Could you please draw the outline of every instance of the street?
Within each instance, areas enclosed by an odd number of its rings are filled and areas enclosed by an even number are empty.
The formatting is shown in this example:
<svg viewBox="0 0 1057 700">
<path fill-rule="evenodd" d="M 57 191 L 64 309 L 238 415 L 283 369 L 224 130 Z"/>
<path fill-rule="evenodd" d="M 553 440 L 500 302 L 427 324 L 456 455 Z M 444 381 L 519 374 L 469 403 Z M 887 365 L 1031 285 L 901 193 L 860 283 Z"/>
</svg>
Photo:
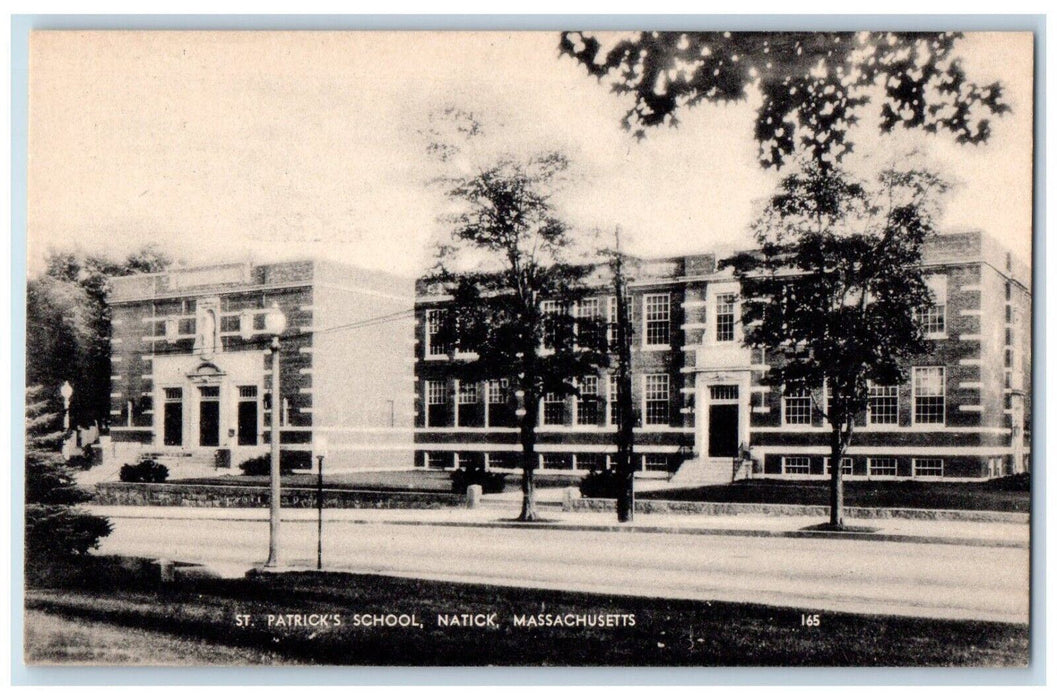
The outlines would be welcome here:
<svg viewBox="0 0 1057 700">
<path fill-rule="evenodd" d="M 836 611 L 1027 623 L 1029 607 L 1029 550 L 1020 548 L 848 540 L 477 527 L 375 523 L 328 522 L 324 524 L 324 566 L 329 569 L 429 579 L 686 599 L 750 602 L 799 608 L 807 612 Z M 265 520 L 169 519 L 112 517 L 114 532 L 103 541 L 100 553 L 167 558 L 236 570 L 260 564 L 266 558 L 268 526 Z M 282 523 L 282 564 L 313 568 L 316 560 L 316 524 L 311 520 Z"/>
</svg>

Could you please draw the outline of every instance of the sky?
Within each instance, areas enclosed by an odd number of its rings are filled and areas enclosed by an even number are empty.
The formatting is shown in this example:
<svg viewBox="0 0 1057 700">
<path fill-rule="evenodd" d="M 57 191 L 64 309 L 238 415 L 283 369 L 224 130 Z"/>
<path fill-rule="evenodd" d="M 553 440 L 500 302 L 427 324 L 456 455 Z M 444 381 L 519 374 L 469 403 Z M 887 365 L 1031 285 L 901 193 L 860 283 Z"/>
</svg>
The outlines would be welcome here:
<svg viewBox="0 0 1057 700">
<path fill-rule="evenodd" d="M 71 248 L 122 256 L 145 243 L 156 243 L 186 264 L 248 259 L 258 262 L 314 256 L 410 276 L 419 274 L 430 264 L 428 242 L 444 229 L 437 219 L 447 205 L 435 183 L 436 164 L 426 155 L 428 115 L 451 105 L 479 115 L 495 147 L 522 153 L 557 147 L 573 159 L 574 175 L 555 203 L 575 230 L 611 232 L 619 224 L 629 252 L 650 256 L 727 250 L 751 244 L 748 228 L 759 203 L 775 187 L 776 175 L 759 167 L 752 132 L 755 98 L 729 106 L 704 105 L 682 113 L 679 128 L 660 127 L 638 142 L 619 126 L 630 100 L 613 94 L 557 51 L 558 35 L 550 32 L 34 32 L 30 51 L 29 229 L 27 254 L 30 274 L 40 270 L 47 250 Z M 1030 34 L 969 34 L 960 46 L 967 72 L 977 82 L 1003 81 L 1013 113 L 994 121 L 992 139 L 983 146 L 956 146 L 949 137 L 909 133 L 880 137 L 872 117 L 856 128 L 857 164 L 863 170 L 916 148 L 957 185 L 947 199 L 941 225 L 946 230 L 982 229 L 1030 259 L 1032 156 L 1032 47 Z"/>
</svg>

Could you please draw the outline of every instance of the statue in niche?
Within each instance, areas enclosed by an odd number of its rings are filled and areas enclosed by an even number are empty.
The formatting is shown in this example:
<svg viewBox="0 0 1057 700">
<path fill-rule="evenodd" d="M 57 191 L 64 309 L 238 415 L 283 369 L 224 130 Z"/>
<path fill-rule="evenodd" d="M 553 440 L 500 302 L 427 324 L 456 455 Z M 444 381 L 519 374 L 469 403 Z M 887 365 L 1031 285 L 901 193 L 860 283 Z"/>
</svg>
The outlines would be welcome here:
<svg viewBox="0 0 1057 700">
<path fill-rule="evenodd" d="M 217 338 L 216 310 L 212 308 L 204 308 L 198 316 L 196 324 L 197 328 L 197 334 L 195 348 L 204 358 L 210 357 L 216 353 Z"/>
</svg>

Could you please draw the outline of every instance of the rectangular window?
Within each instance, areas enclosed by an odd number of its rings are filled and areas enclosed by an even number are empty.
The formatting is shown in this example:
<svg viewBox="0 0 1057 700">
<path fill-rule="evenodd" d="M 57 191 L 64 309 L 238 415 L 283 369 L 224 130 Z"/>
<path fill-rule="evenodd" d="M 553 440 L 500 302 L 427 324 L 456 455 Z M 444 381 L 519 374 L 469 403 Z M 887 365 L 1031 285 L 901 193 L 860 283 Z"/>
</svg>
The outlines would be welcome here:
<svg viewBox="0 0 1057 700">
<path fill-rule="evenodd" d="M 499 380 L 492 380 L 488 382 L 488 402 L 491 404 L 503 404 L 508 402 L 508 379 L 501 379 Z"/>
<path fill-rule="evenodd" d="M 220 321 L 221 331 L 225 333 L 232 332 L 239 332 L 241 327 L 240 316 L 236 315 L 226 315 L 221 317 Z"/>
<path fill-rule="evenodd" d="M 476 382 L 463 382 L 459 384 L 458 395 L 458 401 L 460 405 L 475 404 L 478 402 L 478 388 Z"/>
<path fill-rule="evenodd" d="M 256 445 L 258 441 L 258 403 L 257 399 L 258 389 L 255 385 L 238 386 L 239 401 L 237 407 L 237 437 L 239 445 Z"/>
<path fill-rule="evenodd" d="M 178 321 L 177 331 L 180 336 L 193 336 L 196 331 L 196 318 L 185 318 Z"/>
<path fill-rule="evenodd" d="M 853 461 L 851 457 L 842 457 L 841 462 L 841 473 L 844 475 L 851 475 L 853 472 Z M 831 474 L 831 458 L 827 456 L 824 460 L 824 464 L 825 474 Z"/>
<path fill-rule="evenodd" d="M 669 471 L 669 457 L 665 454 L 645 454 L 643 457 L 643 469 L 646 471 Z"/>
<path fill-rule="evenodd" d="M 458 425 L 465 427 L 478 427 L 483 426 L 483 408 L 478 401 L 479 395 L 477 382 L 460 382 L 457 395 L 458 407 Z"/>
<path fill-rule="evenodd" d="M 670 394 L 669 375 L 665 374 L 644 375 L 644 383 L 645 409 L 644 413 L 646 425 L 667 425 L 669 421 L 669 398 Z"/>
<path fill-rule="evenodd" d="M 601 342 L 605 331 L 605 320 L 602 314 L 602 298 L 588 298 L 578 302 L 576 306 L 577 327 L 576 332 L 577 341 L 586 347 L 600 349 Z"/>
<path fill-rule="evenodd" d="M 868 474 L 871 476 L 897 476 L 897 462 L 895 458 L 887 457 L 881 458 L 868 458 Z"/>
<path fill-rule="evenodd" d="M 604 470 L 605 466 L 605 455 L 596 453 L 576 454 L 576 469 L 581 470 L 595 472 Z"/>
<path fill-rule="evenodd" d="M 720 401 L 737 400 L 739 397 L 739 389 L 738 385 L 711 385 L 709 388 L 712 401 Z"/>
<path fill-rule="evenodd" d="M 453 467 L 455 454 L 452 452 L 430 452 L 428 454 L 427 467 L 435 469 L 450 469 Z"/>
<path fill-rule="evenodd" d="M 812 400 L 810 391 L 802 389 L 800 390 L 787 390 L 783 397 L 783 414 L 785 424 L 808 425 L 812 424 Z"/>
<path fill-rule="evenodd" d="M 560 311 L 559 303 L 556 301 L 547 300 L 542 302 L 540 306 L 543 326 L 543 349 L 548 350 L 553 350 L 555 345 L 556 335 L 556 327 L 557 317 Z"/>
<path fill-rule="evenodd" d="M 943 424 L 945 420 L 945 372 L 943 367 L 914 367 L 913 372 L 912 385 L 914 400 L 914 422 L 922 424 Z"/>
<path fill-rule="evenodd" d="M 618 376 L 615 374 L 609 374 L 607 378 L 606 422 L 608 426 L 616 425 L 618 417 L 617 412 L 618 390 Z"/>
<path fill-rule="evenodd" d="M 670 346 L 670 296 L 667 292 L 662 294 L 648 294 L 644 296 L 645 322 L 645 341 L 647 346 Z"/>
<path fill-rule="evenodd" d="M 497 380 L 490 380 L 487 384 L 488 418 L 488 425 L 496 427 L 513 427 L 516 423 L 515 409 L 510 401 L 509 384 L 507 378 Z"/>
<path fill-rule="evenodd" d="M 444 344 L 439 341 L 438 336 L 440 334 L 444 320 L 445 311 L 441 309 L 431 309 L 426 311 L 426 326 L 427 336 L 426 340 L 427 352 L 427 357 L 435 357 L 446 356 L 450 354 L 450 344 Z"/>
<path fill-rule="evenodd" d="M 607 325 L 607 341 L 608 347 L 612 350 L 617 349 L 618 329 L 617 301 L 616 296 L 609 296 L 607 299 L 607 313 L 606 317 Z"/>
<path fill-rule="evenodd" d="M 545 394 L 543 401 L 543 425 L 564 425 L 565 421 L 565 397 L 553 392 Z"/>
<path fill-rule="evenodd" d="M 913 477 L 943 477 L 943 460 L 938 458 L 913 458 Z"/>
<path fill-rule="evenodd" d="M 918 313 L 918 321 L 923 333 L 929 337 L 946 336 L 947 279 L 947 275 L 932 275 L 926 281 L 933 300 L 932 305 Z"/>
<path fill-rule="evenodd" d="M 443 380 L 427 380 L 426 384 L 427 390 L 427 425 L 434 427 L 443 427 L 451 425 L 452 417 L 452 409 L 449 402 L 447 383 Z"/>
<path fill-rule="evenodd" d="M 718 294 L 716 300 L 716 334 L 715 338 L 717 342 L 724 342 L 733 341 L 735 337 L 735 317 L 736 295 L 732 293 Z"/>
<path fill-rule="evenodd" d="M 598 400 L 599 378 L 595 376 L 587 376 L 580 379 L 578 383 L 581 395 L 577 398 L 576 415 L 576 424 L 581 425 L 597 425 L 599 413 L 598 408 Z"/>
<path fill-rule="evenodd" d="M 544 453 L 542 456 L 542 469 L 567 470 L 572 470 L 572 455 L 559 453 Z"/>
<path fill-rule="evenodd" d="M 898 387 L 893 385 L 875 385 L 871 383 L 869 387 L 868 406 L 867 412 L 869 425 L 894 425 L 898 423 Z"/>
<path fill-rule="evenodd" d="M 806 456 L 788 456 L 782 458 L 782 474 L 810 474 L 810 458 Z"/>
</svg>

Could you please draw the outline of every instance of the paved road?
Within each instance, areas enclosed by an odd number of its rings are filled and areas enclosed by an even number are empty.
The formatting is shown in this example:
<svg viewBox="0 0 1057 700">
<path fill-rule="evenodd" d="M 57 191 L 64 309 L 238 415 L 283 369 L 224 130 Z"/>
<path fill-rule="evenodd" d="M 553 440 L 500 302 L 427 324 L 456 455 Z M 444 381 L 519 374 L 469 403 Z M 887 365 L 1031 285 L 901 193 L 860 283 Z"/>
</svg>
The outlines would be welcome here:
<svg viewBox="0 0 1057 700">
<path fill-rule="evenodd" d="M 327 568 L 423 578 L 691 599 L 753 602 L 820 610 L 1019 622 L 1028 622 L 1028 549 L 894 542 L 673 534 L 478 528 L 382 523 L 324 523 L 324 564 Z M 115 517 L 113 534 L 104 540 L 101 553 L 162 557 L 246 569 L 263 561 L 267 550 L 267 522 L 261 521 L 174 520 Z M 315 566 L 316 526 L 312 521 L 283 523 L 283 563 L 292 566 Z"/>
</svg>

